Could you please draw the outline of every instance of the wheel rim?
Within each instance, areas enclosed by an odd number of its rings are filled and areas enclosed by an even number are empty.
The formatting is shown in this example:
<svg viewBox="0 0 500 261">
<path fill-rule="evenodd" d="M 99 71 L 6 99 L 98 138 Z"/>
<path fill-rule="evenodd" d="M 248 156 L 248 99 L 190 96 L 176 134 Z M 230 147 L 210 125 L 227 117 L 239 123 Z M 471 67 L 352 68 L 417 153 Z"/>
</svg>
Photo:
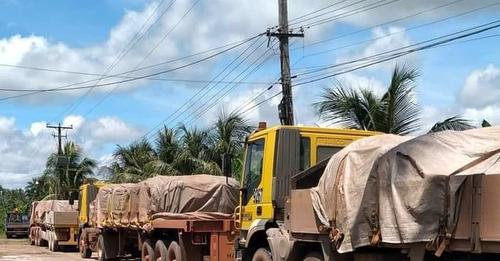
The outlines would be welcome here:
<svg viewBox="0 0 500 261">
<path fill-rule="evenodd" d="M 79 242 L 79 249 L 80 253 L 84 253 L 84 242 L 85 241 L 81 240 Z"/>
</svg>

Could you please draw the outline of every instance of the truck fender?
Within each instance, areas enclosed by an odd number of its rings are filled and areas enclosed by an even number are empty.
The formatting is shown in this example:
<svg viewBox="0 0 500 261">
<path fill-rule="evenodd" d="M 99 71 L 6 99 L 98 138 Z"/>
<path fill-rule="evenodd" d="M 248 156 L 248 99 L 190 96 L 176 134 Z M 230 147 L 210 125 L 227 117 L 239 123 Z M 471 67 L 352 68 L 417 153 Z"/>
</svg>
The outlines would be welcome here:
<svg viewBox="0 0 500 261">
<path fill-rule="evenodd" d="M 249 242 L 251 242 L 252 236 L 258 232 L 261 231 L 265 231 L 266 229 L 266 224 L 267 224 L 269 220 L 267 219 L 257 219 L 253 221 L 247 234 L 244 243 L 244 247 L 247 248 L 248 248 Z"/>
<path fill-rule="evenodd" d="M 286 230 L 279 228 L 270 228 L 266 230 L 267 239 L 270 247 L 273 261 L 281 261 L 288 260 L 292 251 L 293 247 L 294 241 L 290 239 L 289 235 Z"/>
</svg>

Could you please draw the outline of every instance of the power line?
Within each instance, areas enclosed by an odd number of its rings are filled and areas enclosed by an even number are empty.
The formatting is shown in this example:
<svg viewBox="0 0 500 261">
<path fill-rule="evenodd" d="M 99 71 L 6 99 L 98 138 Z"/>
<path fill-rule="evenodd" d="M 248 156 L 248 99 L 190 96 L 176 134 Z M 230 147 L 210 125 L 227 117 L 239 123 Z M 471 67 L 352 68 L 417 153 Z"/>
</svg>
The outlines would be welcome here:
<svg viewBox="0 0 500 261">
<path fill-rule="evenodd" d="M 342 0 L 338 2 L 336 2 L 331 4 L 314 11 L 310 12 L 300 16 L 294 18 L 289 20 L 289 22 L 292 22 L 300 19 L 314 14 L 330 8 L 334 6 L 347 1 L 348 0 Z"/>
<path fill-rule="evenodd" d="M 361 69 L 381 63 L 401 57 L 411 53 L 432 48 L 448 46 L 452 44 L 458 44 L 463 43 L 495 37 L 499 37 L 500 34 L 496 34 L 490 35 L 454 42 L 455 41 L 461 39 L 500 27 L 500 25 L 495 25 L 465 34 L 460 35 L 455 37 L 431 44 L 417 48 L 412 49 L 404 52 L 396 53 L 394 55 L 387 57 L 382 57 L 375 61 L 369 61 L 362 65 L 354 66 L 339 71 L 322 77 L 309 80 L 295 84 L 293 87 L 308 84 L 326 79 Z M 265 99 L 251 107 L 241 112 L 243 114 L 247 113 L 252 110 L 260 106 L 264 103 L 272 99 L 281 94 L 281 91 L 272 96 Z M 500 21 L 498 20 L 493 22 L 484 24 L 484 25 L 488 25 Z M 471 28 L 472 29 L 478 27 L 478 26 Z M 466 31 L 471 29 L 461 30 Z M 360 60 L 367 60 L 365 59 L 357 59 Z"/>
<path fill-rule="evenodd" d="M 196 0 L 191 6 L 176 23 L 164 36 L 147 54 L 139 64 L 138 63 L 135 69 L 136 69 L 141 66 L 143 62 L 147 59 L 170 34 L 170 33 L 174 31 L 177 27 L 187 16 L 201 0 Z M 84 117 L 90 114 L 91 113 L 100 105 L 116 90 L 117 86 L 115 86 L 107 93 L 93 106 L 84 114 Z"/>
<path fill-rule="evenodd" d="M 292 26 L 297 24 L 306 22 L 319 17 L 332 13 L 351 7 L 363 2 L 365 2 L 368 0 L 359 0 L 355 2 L 354 2 L 324 13 L 303 19 L 297 19 L 299 18 L 292 19 L 290 24 L 288 25 Z M 333 6 L 339 3 L 333 3 L 335 4 L 331 4 L 330 6 Z M 313 12 L 309 14 L 310 15 L 315 13 L 317 12 Z M 378 0 L 381 1 L 387 1 L 385 0 Z M 341 1 L 340 4 L 341 3 L 346 1 Z M 304 15 L 304 16 L 308 16 L 309 15 Z"/>
<path fill-rule="evenodd" d="M 354 68 L 343 71 L 339 73 L 334 73 L 324 76 L 302 82 L 295 84 L 295 86 L 305 85 L 311 83 L 336 76 L 340 74 L 344 74 L 350 72 L 386 61 L 395 59 L 409 54 L 415 52 L 436 47 L 448 43 L 474 35 L 487 31 L 500 27 L 500 24 L 492 25 L 499 22 L 500 20 L 497 20 L 492 22 L 487 23 L 450 34 L 440 37 L 436 38 L 412 45 L 396 49 L 389 52 L 405 49 L 411 46 L 419 45 L 427 42 L 442 38 L 447 37 L 475 29 L 477 30 L 450 38 L 426 45 L 397 53 L 395 53 L 390 56 L 385 57 L 381 56 L 380 59 L 363 65 L 358 66 Z M 366 60 L 365 58 L 352 62 L 356 62 L 362 60 Z M 477 28 L 488 26 L 488 27 L 480 29 Z M 383 52 L 378 55 L 383 54 L 388 52 Z"/>
<path fill-rule="evenodd" d="M 350 64 L 375 58 L 385 55 L 389 55 L 390 56 L 392 52 L 398 51 L 430 42 L 462 33 L 468 31 L 476 29 L 498 23 L 499 19 L 491 22 L 483 24 L 451 33 L 430 39 L 409 45 L 402 47 L 397 48 L 389 51 L 385 51 L 380 53 L 368 56 L 355 60 L 325 66 L 321 68 L 297 74 L 298 76 L 315 73 L 337 67 Z M 497 28 L 494 26 L 492 29 Z"/>
<path fill-rule="evenodd" d="M 167 82 L 174 82 L 197 83 L 206 83 L 210 82 L 215 83 L 229 84 L 234 83 L 244 84 L 251 85 L 249 84 L 258 85 L 268 85 L 268 82 L 254 81 L 245 81 L 241 82 L 229 81 L 219 81 L 205 80 L 183 79 L 177 79 L 163 78 L 149 77 L 144 80 L 160 81 Z M 36 92 L 40 91 L 45 92 L 57 92 L 72 91 L 93 88 L 104 87 L 102 86 L 83 86 L 79 87 L 71 87 L 60 89 L 24 89 L 4 88 L 0 88 L 0 91 L 11 92 Z M 135 78 L 131 76 L 125 77 L 127 76 L 116 76 L 115 78 L 130 79 Z M 96 73 L 91 75 L 97 75 Z"/>
<path fill-rule="evenodd" d="M 107 68 L 101 77 L 96 81 L 95 85 L 98 85 L 103 79 L 105 74 L 107 74 L 113 70 L 130 51 L 138 43 L 143 39 L 144 35 L 150 31 L 150 30 L 161 18 L 170 8 L 176 0 L 172 0 L 170 4 L 155 21 L 151 24 L 147 30 L 141 33 L 141 32 L 149 21 L 158 11 L 161 6 L 166 0 L 162 0 L 157 6 L 150 16 L 146 20 L 138 31 L 134 35 L 130 40 L 127 45 L 123 48 L 119 54 L 114 60 L 111 65 Z M 73 111 L 82 103 L 85 98 L 89 96 L 93 89 L 94 88 L 89 88 L 86 93 L 81 96 L 72 104 L 65 110 L 54 118 L 58 118 L 65 114 L 69 114 Z"/>
<path fill-rule="evenodd" d="M 246 43 L 247 42 L 242 42 L 238 44 L 222 50 L 216 53 L 203 58 L 180 66 L 154 73 L 141 76 L 134 77 L 118 81 L 101 84 L 95 85 L 83 86 L 79 87 L 85 88 L 100 87 L 107 86 L 139 80 L 148 78 L 160 75 L 166 73 L 178 70 L 200 63 L 215 57 L 232 50 Z M 8 100 L 27 96 L 31 95 L 36 94 L 47 92 L 47 90 L 52 90 L 61 89 L 60 87 L 58 88 L 53 88 L 45 90 L 28 93 L 0 98 L 0 101 Z M 263 34 L 251 38 L 249 39 L 253 39 L 262 35 Z"/>
<path fill-rule="evenodd" d="M 235 88 L 240 85 L 237 83 L 233 85 L 233 86 L 226 90 L 226 87 L 229 87 L 229 84 L 222 88 L 209 99 L 201 106 L 198 108 L 190 115 L 186 118 L 184 120 L 191 118 L 188 122 L 188 124 L 202 115 L 213 108 L 221 100 L 225 97 Z M 273 55 L 271 54 L 264 59 L 242 78 L 241 80 L 245 80 L 247 78 L 256 71 L 264 65 Z M 233 79 L 235 80 L 249 69 L 255 64 L 262 58 L 266 55 L 269 49 L 256 59 L 244 70 Z M 210 100 L 215 99 L 212 103 L 207 106 L 206 108 L 202 109 Z M 223 92 L 222 95 L 216 98 L 216 96 Z"/>
<path fill-rule="evenodd" d="M 343 38 L 363 32 L 368 31 L 372 29 L 390 24 L 401 21 L 421 15 L 426 13 L 435 11 L 435 10 L 450 6 L 451 5 L 464 1 L 465 0 L 455 0 L 455 1 L 443 4 L 443 5 L 438 6 L 415 13 L 402 17 L 381 23 L 355 31 L 346 33 L 341 35 L 326 39 L 313 42 L 305 45 L 307 47 L 320 44 L 331 41 L 336 40 Z"/>
<path fill-rule="evenodd" d="M 145 138 L 159 127 L 161 127 L 164 123 L 168 121 L 167 125 L 177 118 L 189 109 L 189 107 L 193 105 L 196 101 L 193 103 L 191 103 L 197 96 L 205 90 L 205 94 L 209 92 L 217 85 L 215 85 L 209 88 L 210 84 L 214 82 L 210 80 L 205 86 L 201 88 L 183 104 L 172 113 L 168 116 L 162 120 L 151 129 L 144 134 L 141 138 Z M 228 64 L 218 74 L 211 79 L 214 81 L 233 65 L 236 61 L 244 55 L 252 46 L 258 42 L 258 38 L 256 38 L 255 41 L 244 50 Z M 173 116 L 177 114 L 180 110 L 181 112 L 172 120 L 170 120 Z M 199 100 L 204 97 L 204 93 L 200 98 L 196 99 Z M 182 111 L 181 111 L 185 106 L 189 106 Z M 228 76 L 226 75 L 223 79 Z M 208 88 L 206 91 L 205 88 Z"/>
<path fill-rule="evenodd" d="M 443 18 L 429 22 L 406 28 L 403 30 L 401 30 L 377 37 L 368 39 L 345 45 L 334 48 L 316 52 L 305 55 L 305 57 L 309 57 L 318 55 L 350 47 L 358 45 L 369 42 L 372 42 L 381 39 L 386 38 L 393 35 L 398 34 L 409 31 L 432 25 L 446 21 L 452 19 L 480 11 L 493 6 L 500 4 L 499 2 L 492 4 L 481 7 L 471 10 L 454 15 Z M 462 0 L 458 0 L 457 2 Z"/>
<path fill-rule="evenodd" d="M 327 23 L 334 21 L 361 13 L 365 12 L 384 6 L 400 1 L 401 0 L 393 0 L 386 2 L 385 1 L 387 0 L 380 0 L 375 2 L 343 13 L 333 16 L 330 18 L 326 18 L 300 26 L 301 27 L 305 28 L 309 28 Z"/>
</svg>

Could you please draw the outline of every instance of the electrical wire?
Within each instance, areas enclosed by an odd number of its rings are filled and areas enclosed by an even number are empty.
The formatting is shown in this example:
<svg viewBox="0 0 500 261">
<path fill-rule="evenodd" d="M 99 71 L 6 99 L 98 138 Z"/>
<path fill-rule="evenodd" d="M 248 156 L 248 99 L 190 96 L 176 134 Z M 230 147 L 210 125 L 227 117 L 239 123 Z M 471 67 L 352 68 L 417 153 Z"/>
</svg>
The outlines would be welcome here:
<svg viewBox="0 0 500 261">
<path fill-rule="evenodd" d="M 425 23 L 410 27 L 394 32 L 389 33 L 385 35 L 360 41 L 330 49 L 320 51 L 312 53 L 305 55 L 305 57 L 309 57 L 319 55 L 326 53 L 343 49 L 350 47 L 356 46 L 361 44 L 371 42 L 389 37 L 393 35 L 415 30 L 420 28 L 425 27 L 446 21 L 452 19 L 459 17 L 477 12 L 500 4 L 500 2 L 495 3 L 491 4 L 471 10 L 454 15 L 446 17 L 426 23 Z M 458 1 L 464 1 L 460 0 Z"/>
<path fill-rule="evenodd" d="M 253 45 L 257 43 L 259 39 L 257 37 L 254 42 L 250 45 L 228 64 L 224 67 L 222 71 L 212 78 L 213 81 L 208 82 L 205 86 L 201 88 L 192 96 L 184 103 L 172 113 L 162 120 L 151 129 L 141 136 L 141 138 L 146 138 L 158 128 L 162 126 L 165 122 L 170 121 L 166 125 L 170 124 L 174 120 L 187 111 L 196 101 L 193 104 L 192 102 L 199 94 L 205 91 L 205 94 L 196 100 L 200 100 L 207 93 L 213 89 L 216 85 L 209 88 L 210 84 L 212 83 L 227 70 L 245 54 Z M 169 120 L 179 112 L 181 112 L 173 120 Z M 186 105 L 188 107 L 182 111 L 181 111 Z M 223 79 L 225 79 L 226 75 Z M 208 90 L 205 89 L 208 88 Z"/>
<path fill-rule="evenodd" d="M 118 84 L 135 81 L 156 76 L 170 72 L 178 70 L 200 63 L 208 60 L 215 57 L 232 50 L 242 45 L 247 42 L 243 42 L 238 44 L 222 50 L 216 53 L 194 61 L 180 66 L 165 70 L 141 76 L 134 77 L 118 81 L 100 84 L 96 85 L 97 86 L 92 85 L 86 86 L 79 86 L 82 88 L 92 88 L 88 86 L 100 87 L 113 85 Z M 49 90 L 62 89 L 60 88 L 53 88 L 50 89 L 34 92 L 0 98 L 0 101 L 3 101 L 23 97 L 35 94 L 43 93 Z M 255 36 L 255 38 L 259 36 Z"/>
<path fill-rule="evenodd" d="M 147 54 L 139 64 L 138 63 L 135 69 L 136 69 L 142 65 L 142 64 L 159 46 L 177 27 L 188 15 L 201 0 L 196 0 L 191 6 L 176 23 L 164 36 Z M 86 112 L 84 113 L 83 117 L 87 116 L 91 113 L 99 106 L 116 90 L 117 86 L 115 86 L 107 93 L 93 106 Z"/>
<path fill-rule="evenodd" d="M 147 30 L 143 32 L 141 32 L 152 17 L 158 13 L 159 9 L 163 4 L 166 0 L 162 0 L 157 6 L 150 16 L 146 20 L 142 25 L 140 29 L 136 32 L 125 47 L 121 50 L 119 54 L 114 60 L 111 65 L 107 68 L 101 77 L 96 81 L 95 85 L 97 85 L 103 80 L 105 75 L 110 73 L 121 61 L 143 38 L 150 30 L 161 18 L 171 7 L 176 0 L 172 0 L 170 4 L 154 22 L 150 24 Z M 64 110 L 58 115 L 54 118 L 59 118 L 63 115 L 71 113 L 78 108 L 85 99 L 85 98 L 89 96 L 93 89 L 90 88 L 65 110 Z"/>
</svg>

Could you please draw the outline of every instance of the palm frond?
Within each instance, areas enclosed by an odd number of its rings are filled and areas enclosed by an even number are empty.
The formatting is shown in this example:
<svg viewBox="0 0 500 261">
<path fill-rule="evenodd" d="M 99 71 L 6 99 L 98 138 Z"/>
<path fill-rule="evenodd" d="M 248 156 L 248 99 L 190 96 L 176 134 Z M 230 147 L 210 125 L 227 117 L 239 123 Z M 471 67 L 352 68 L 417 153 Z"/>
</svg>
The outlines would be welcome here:
<svg viewBox="0 0 500 261">
<path fill-rule="evenodd" d="M 430 133 L 448 130 L 454 130 L 458 131 L 470 129 L 475 128 L 473 125 L 471 125 L 469 121 L 460 117 L 461 116 L 453 116 L 435 124 L 431 129 L 429 132 Z"/>
</svg>

